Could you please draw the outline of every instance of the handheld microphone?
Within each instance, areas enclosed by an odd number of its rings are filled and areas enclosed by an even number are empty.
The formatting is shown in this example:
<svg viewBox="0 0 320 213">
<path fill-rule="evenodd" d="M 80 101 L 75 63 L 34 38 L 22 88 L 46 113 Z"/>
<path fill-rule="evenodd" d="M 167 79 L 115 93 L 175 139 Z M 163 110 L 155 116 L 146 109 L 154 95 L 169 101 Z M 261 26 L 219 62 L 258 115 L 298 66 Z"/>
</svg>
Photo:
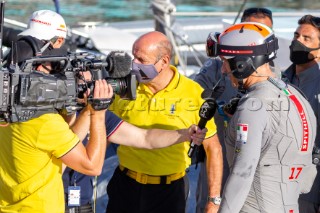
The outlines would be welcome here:
<svg viewBox="0 0 320 213">
<path fill-rule="evenodd" d="M 205 128 L 207 121 L 211 120 L 214 115 L 216 110 L 218 106 L 214 98 L 208 98 L 201 106 L 200 110 L 199 111 L 200 120 L 198 124 L 198 127 L 201 129 Z M 193 154 L 197 147 L 191 140 L 190 147 L 188 152 L 188 156 L 191 157 L 192 157 Z"/>
<path fill-rule="evenodd" d="M 213 87 L 212 89 L 207 89 L 202 92 L 201 96 L 205 101 L 200 108 L 199 113 L 200 120 L 197 126 L 201 129 L 205 128 L 207 121 L 211 120 L 214 115 L 217 108 L 218 108 L 218 104 L 216 103 L 216 99 L 219 98 L 224 91 L 225 89 L 225 78 L 227 74 L 228 73 L 222 73 L 221 77 L 219 79 Z M 197 145 L 195 145 L 191 140 L 190 147 L 188 152 L 188 156 L 191 158 L 193 154 L 197 147 Z M 221 81 L 222 85 L 218 86 Z"/>
</svg>

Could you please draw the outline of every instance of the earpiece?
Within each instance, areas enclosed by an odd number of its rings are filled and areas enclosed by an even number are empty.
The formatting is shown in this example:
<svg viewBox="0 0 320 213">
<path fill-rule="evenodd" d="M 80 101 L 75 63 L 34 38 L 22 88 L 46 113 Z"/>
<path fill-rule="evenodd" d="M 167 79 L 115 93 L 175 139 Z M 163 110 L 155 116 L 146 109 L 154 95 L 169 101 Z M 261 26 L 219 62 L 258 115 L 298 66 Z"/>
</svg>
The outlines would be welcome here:
<svg viewBox="0 0 320 213">
<path fill-rule="evenodd" d="M 251 57 L 247 56 L 236 56 L 231 59 L 228 59 L 233 76 L 238 79 L 243 79 L 248 77 L 260 66 L 268 62 L 269 61 L 266 55 L 260 55 L 258 56 Z"/>
<path fill-rule="evenodd" d="M 251 57 L 241 56 L 237 56 L 233 58 L 229 61 L 231 70 L 232 68 L 232 73 L 235 78 L 239 79 L 243 79 L 248 77 L 253 73 L 255 69 Z"/>
</svg>

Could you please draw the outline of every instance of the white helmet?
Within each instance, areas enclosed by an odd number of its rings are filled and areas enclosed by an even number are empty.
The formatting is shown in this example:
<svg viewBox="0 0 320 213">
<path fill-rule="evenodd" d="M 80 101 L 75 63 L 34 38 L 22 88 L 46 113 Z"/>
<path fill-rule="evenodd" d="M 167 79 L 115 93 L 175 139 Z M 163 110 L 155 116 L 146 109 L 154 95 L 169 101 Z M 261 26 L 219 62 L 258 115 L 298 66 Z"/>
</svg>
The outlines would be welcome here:
<svg viewBox="0 0 320 213">
<path fill-rule="evenodd" d="M 214 45 L 215 51 L 215 56 L 223 56 L 228 59 L 232 71 L 234 76 L 239 79 L 247 78 L 249 76 L 260 66 L 273 60 L 276 56 L 276 51 L 278 48 L 278 39 L 274 35 L 273 31 L 267 26 L 263 24 L 255 22 L 245 22 L 236 24 L 228 28 L 218 36 L 217 44 Z"/>
</svg>

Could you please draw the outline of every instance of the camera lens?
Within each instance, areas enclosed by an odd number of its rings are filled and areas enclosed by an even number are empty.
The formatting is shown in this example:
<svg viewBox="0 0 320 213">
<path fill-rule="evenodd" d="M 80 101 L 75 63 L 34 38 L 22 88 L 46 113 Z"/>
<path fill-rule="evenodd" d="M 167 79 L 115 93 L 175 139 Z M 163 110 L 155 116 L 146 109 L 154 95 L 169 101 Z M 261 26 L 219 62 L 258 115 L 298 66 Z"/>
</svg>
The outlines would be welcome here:
<svg viewBox="0 0 320 213">
<path fill-rule="evenodd" d="M 126 82 L 122 79 L 107 79 L 107 83 L 111 85 L 113 89 L 114 92 L 120 96 L 122 96 L 126 94 L 127 88 Z"/>
</svg>

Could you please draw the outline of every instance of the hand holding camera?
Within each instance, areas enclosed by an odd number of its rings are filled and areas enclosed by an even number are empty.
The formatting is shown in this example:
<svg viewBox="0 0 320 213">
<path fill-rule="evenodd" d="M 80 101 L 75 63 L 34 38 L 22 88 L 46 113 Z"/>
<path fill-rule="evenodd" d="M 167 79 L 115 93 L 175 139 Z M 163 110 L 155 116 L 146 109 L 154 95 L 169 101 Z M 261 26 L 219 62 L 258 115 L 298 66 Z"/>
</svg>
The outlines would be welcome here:
<svg viewBox="0 0 320 213">
<path fill-rule="evenodd" d="M 109 84 L 107 84 L 106 80 L 103 79 L 102 81 L 101 79 L 95 81 L 95 86 L 93 94 L 93 99 L 89 99 L 89 103 L 95 111 L 106 110 L 111 105 L 113 98 L 112 100 L 113 94 L 113 89 L 111 85 Z"/>
</svg>

